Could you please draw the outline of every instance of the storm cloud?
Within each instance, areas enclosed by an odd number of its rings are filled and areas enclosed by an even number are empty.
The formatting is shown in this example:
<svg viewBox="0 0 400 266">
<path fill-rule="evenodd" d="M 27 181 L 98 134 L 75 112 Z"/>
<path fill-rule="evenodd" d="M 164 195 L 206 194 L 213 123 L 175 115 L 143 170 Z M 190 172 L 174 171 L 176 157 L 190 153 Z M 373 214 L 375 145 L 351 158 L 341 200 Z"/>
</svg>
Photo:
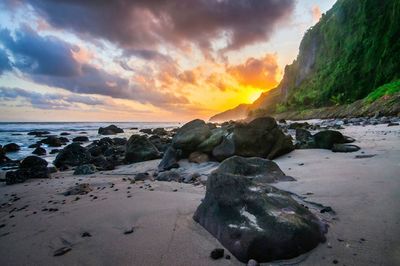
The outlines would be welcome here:
<svg viewBox="0 0 400 266">
<path fill-rule="evenodd" d="M 150 103 L 157 106 L 167 106 L 173 104 L 184 104 L 189 101 L 184 97 L 169 93 L 159 91 L 153 88 L 142 87 L 135 84 L 131 84 L 128 79 L 109 73 L 103 69 L 94 66 L 87 63 L 78 62 L 73 56 L 73 52 L 78 52 L 80 48 L 70 44 L 54 36 L 41 36 L 27 26 L 23 26 L 12 35 L 10 31 L 5 29 L 0 31 L 0 42 L 12 55 L 14 59 L 13 66 L 36 83 L 62 88 L 75 93 L 90 94 L 98 94 L 115 98 L 135 100 L 141 103 Z M 4 64 L 6 68 L 8 64 Z"/>
<path fill-rule="evenodd" d="M 178 47 L 185 47 L 190 43 L 194 43 L 203 48 L 209 48 L 211 41 L 223 34 L 227 36 L 227 49 L 237 49 L 249 44 L 259 41 L 266 41 L 274 30 L 278 23 L 286 18 L 294 10 L 295 0 L 193 0 L 189 1 L 173 0 L 139 0 L 135 1 L 127 0 L 112 1 L 106 0 L 93 1 L 67 0 L 54 1 L 50 0 L 27 0 L 39 15 L 46 19 L 48 23 L 54 27 L 71 30 L 82 35 L 105 39 L 117 44 L 124 49 L 135 49 L 139 51 L 144 51 L 164 43 L 168 43 Z"/>
</svg>

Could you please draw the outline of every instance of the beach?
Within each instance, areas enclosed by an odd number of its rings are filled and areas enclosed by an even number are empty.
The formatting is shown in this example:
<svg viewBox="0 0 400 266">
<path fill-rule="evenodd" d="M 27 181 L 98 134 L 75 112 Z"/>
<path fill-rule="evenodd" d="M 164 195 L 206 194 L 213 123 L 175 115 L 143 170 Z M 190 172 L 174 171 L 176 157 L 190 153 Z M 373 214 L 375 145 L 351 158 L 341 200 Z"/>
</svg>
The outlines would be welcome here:
<svg viewBox="0 0 400 266">
<path fill-rule="evenodd" d="M 211 260 L 210 253 L 214 248 L 224 248 L 218 241 L 192 218 L 206 191 L 204 184 L 191 184 L 147 180 L 130 183 L 129 178 L 135 174 L 145 172 L 154 173 L 160 160 L 118 166 L 115 170 L 97 172 L 91 175 L 82 176 L 72 175 L 72 171 L 57 172 L 52 174 L 51 179 L 30 179 L 24 183 L 8 186 L 3 183 L 0 187 L 1 202 L 0 221 L 0 261 L 2 265 L 244 265 L 230 255 L 230 259 Z M 334 153 L 330 150 L 314 149 L 295 150 L 274 160 L 286 174 L 295 178 L 296 182 L 278 182 L 272 186 L 294 193 L 313 203 L 331 207 L 335 213 L 328 217 L 323 214 L 319 214 L 329 225 L 326 241 L 310 252 L 288 261 L 266 263 L 261 265 L 398 265 L 400 261 L 399 223 L 400 219 L 399 201 L 400 181 L 400 126 L 389 127 L 383 125 L 347 126 L 340 132 L 357 140 L 353 143 L 361 147 L 361 151 L 350 153 Z M 77 183 L 88 183 L 93 190 L 84 195 L 62 195 L 65 191 Z M 54 251 L 66 246 L 72 249 L 61 256 L 54 256 Z M 194 171 L 200 170 L 202 165 L 187 163 L 185 167 Z M 91 236 L 81 237 L 87 232 Z M 231 253 L 225 248 L 225 254 Z"/>
</svg>

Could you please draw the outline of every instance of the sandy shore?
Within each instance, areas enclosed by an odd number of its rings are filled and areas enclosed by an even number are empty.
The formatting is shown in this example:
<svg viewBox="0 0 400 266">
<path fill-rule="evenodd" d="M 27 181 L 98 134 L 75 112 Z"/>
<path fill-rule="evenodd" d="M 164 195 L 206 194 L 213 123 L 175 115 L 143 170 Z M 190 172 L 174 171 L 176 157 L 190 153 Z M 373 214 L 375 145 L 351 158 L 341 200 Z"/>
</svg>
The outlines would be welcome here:
<svg viewBox="0 0 400 266">
<path fill-rule="evenodd" d="M 30 180 L 26 183 L 10 186 L 0 185 L 0 204 L 11 202 L 0 207 L 0 265 L 242 265 L 233 257 L 214 261 L 209 258 L 210 250 L 222 246 L 209 233 L 192 220 L 192 216 L 204 195 L 206 187 L 172 182 L 157 182 L 148 181 L 131 184 L 127 179 L 135 173 L 154 170 L 158 164 L 157 160 L 121 167 L 113 171 L 93 174 L 89 176 L 73 176 L 71 172 L 54 173 L 51 180 Z M 400 265 L 400 207 L 400 126 L 388 127 L 381 125 L 362 127 L 348 127 L 341 132 L 357 139 L 356 144 L 363 148 L 359 152 L 346 154 L 332 152 L 328 150 L 298 150 L 275 160 L 284 172 L 296 178 L 298 182 L 282 182 L 275 186 L 305 196 L 308 200 L 332 207 L 336 213 L 334 220 L 329 221 L 328 241 L 302 257 L 286 262 L 279 262 L 271 265 L 329 265 L 335 262 L 339 265 Z M 94 190 L 88 194 L 77 197 L 61 195 L 64 191 L 76 183 L 89 183 Z M 53 257 L 54 251 L 64 246 L 72 247 L 64 256 Z M 355 159 L 356 155 L 376 155 L 370 158 Z M 81 237 L 84 232 L 90 233 L 91 237 Z M 133 228 L 133 234 L 123 234 Z M 203 171 L 210 171 L 206 166 Z"/>
</svg>

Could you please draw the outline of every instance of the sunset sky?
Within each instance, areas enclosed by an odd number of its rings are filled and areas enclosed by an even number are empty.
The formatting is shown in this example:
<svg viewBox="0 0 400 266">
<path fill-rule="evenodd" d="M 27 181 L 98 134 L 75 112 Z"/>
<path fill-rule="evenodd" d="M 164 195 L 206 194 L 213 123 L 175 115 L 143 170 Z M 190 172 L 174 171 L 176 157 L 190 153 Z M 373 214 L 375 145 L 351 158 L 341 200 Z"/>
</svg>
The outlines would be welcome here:
<svg viewBox="0 0 400 266">
<path fill-rule="evenodd" d="M 150 0 L 89 1 L 67 0 L 6 0 L 0 2 L 0 121 L 186 121 L 193 118 L 207 119 L 212 115 L 240 104 L 253 102 L 260 93 L 276 86 L 281 79 L 284 66 L 291 63 L 297 55 L 300 42 L 304 32 L 318 21 L 320 16 L 334 5 L 334 0 Z"/>
</svg>

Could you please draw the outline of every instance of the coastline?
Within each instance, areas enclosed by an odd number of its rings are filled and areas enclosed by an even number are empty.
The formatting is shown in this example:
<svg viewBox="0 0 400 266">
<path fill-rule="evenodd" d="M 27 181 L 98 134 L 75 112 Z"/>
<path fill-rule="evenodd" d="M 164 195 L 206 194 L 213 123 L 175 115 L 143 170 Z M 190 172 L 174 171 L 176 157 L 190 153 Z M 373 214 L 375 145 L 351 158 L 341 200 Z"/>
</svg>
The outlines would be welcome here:
<svg viewBox="0 0 400 266">
<path fill-rule="evenodd" d="M 86 176 L 74 176 L 71 171 L 53 173 L 52 179 L 32 179 L 20 184 L 10 186 L 0 185 L 1 203 L 8 202 L 16 194 L 20 199 L 1 209 L 1 223 L 6 225 L 0 229 L 0 261 L 5 265 L 38 264 L 69 265 L 73 264 L 100 265 L 114 264 L 161 265 L 242 265 L 232 255 L 230 260 L 222 259 L 213 261 L 209 257 L 210 251 L 223 246 L 203 228 L 191 219 L 205 192 L 205 186 L 174 182 L 152 181 L 141 181 L 131 184 L 126 180 L 136 172 L 155 171 L 159 159 L 135 164 L 119 166 L 114 171 L 102 171 Z M 296 150 L 274 160 L 286 174 L 295 177 L 298 181 L 275 183 L 276 187 L 307 197 L 306 200 L 332 207 L 336 213 L 334 220 L 330 221 L 326 243 L 321 244 L 309 253 L 289 261 L 268 263 L 262 265 L 278 265 L 294 263 L 301 265 L 313 265 L 330 264 L 337 260 L 340 265 L 394 265 L 400 262 L 400 245 L 398 223 L 400 216 L 397 203 L 400 180 L 398 176 L 400 156 L 400 126 L 346 126 L 341 132 L 356 139 L 355 144 L 361 147 L 360 151 L 353 153 L 334 153 L 328 150 L 313 149 Z M 76 183 L 90 183 L 94 190 L 76 201 L 74 196 L 65 196 L 60 194 Z M 73 249 L 61 257 L 53 257 L 53 251 L 67 244 Z M 372 158 L 354 159 L 355 155 L 377 154 Z M 134 226 L 134 233 L 125 235 L 124 231 Z M 82 238 L 81 233 L 88 231 L 93 237 Z M 57 211 L 42 211 L 47 208 L 57 208 Z M 24 209 L 8 213 L 14 208 L 20 209 L 27 205 Z"/>
</svg>

